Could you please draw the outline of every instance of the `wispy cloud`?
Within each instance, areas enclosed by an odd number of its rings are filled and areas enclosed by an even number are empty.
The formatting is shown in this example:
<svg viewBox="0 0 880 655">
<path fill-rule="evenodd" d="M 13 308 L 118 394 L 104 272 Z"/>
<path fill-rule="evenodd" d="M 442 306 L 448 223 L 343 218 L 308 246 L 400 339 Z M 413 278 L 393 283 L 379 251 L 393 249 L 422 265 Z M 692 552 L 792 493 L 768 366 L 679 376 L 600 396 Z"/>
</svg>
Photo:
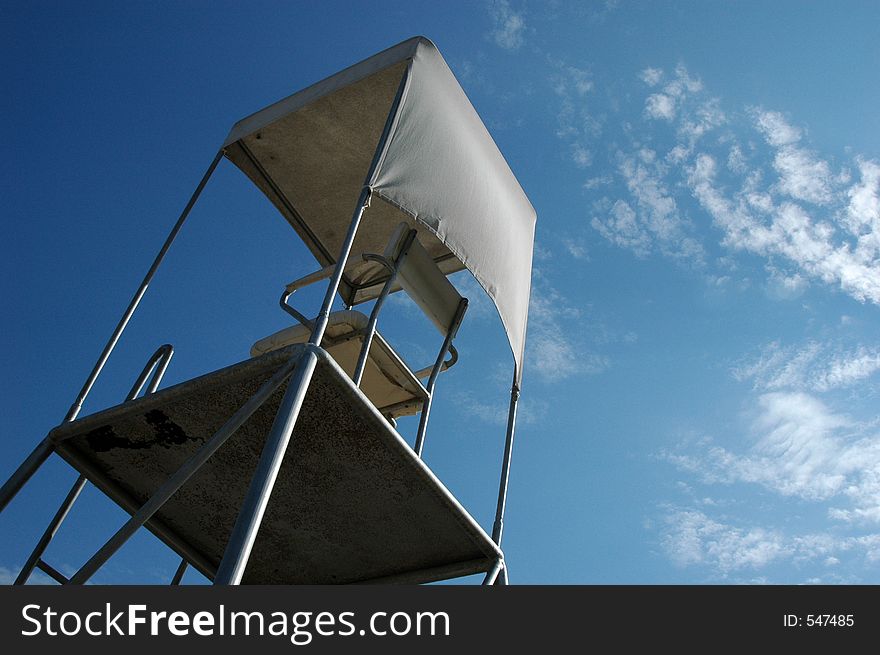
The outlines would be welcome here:
<svg viewBox="0 0 880 655">
<path fill-rule="evenodd" d="M 816 204 L 826 204 L 832 200 L 832 174 L 828 163 L 818 158 L 812 153 L 798 145 L 801 139 L 801 130 L 788 124 L 780 113 L 753 108 L 752 113 L 758 130 L 763 134 L 768 144 L 775 148 L 773 165 L 779 176 L 778 191 L 795 199 Z"/>
<path fill-rule="evenodd" d="M 503 399 L 493 403 L 486 402 L 477 399 L 474 395 L 456 391 L 453 395 L 453 401 L 461 412 L 482 422 L 497 426 L 503 426 L 507 423 L 509 407 L 508 403 Z M 526 394 L 518 404 L 516 420 L 518 425 L 532 425 L 544 421 L 549 409 L 547 402 L 531 394 Z"/>
<path fill-rule="evenodd" d="M 664 74 L 662 69 L 648 67 L 639 73 L 639 77 L 644 83 L 650 87 L 654 87 L 662 81 Z"/>
<path fill-rule="evenodd" d="M 705 484 L 749 483 L 759 485 L 784 497 L 816 502 L 828 502 L 828 516 L 833 519 L 858 522 L 880 522 L 880 436 L 869 426 L 860 425 L 844 415 L 833 411 L 819 399 L 802 392 L 775 392 L 763 394 L 758 398 L 755 417 L 750 427 L 752 446 L 740 454 L 705 439 L 689 452 L 665 453 L 664 457 L 683 471 L 693 474 Z"/>
<path fill-rule="evenodd" d="M 672 122 L 683 107 L 688 96 L 701 92 L 703 87 L 701 80 L 691 77 L 684 65 L 680 65 L 675 68 L 672 79 L 657 92 L 650 94 L 645 101 L 644 114 L 646 118 L 663 120 Z M 656 87 L 664 77 L 662 69 L 649 68 L 641 71 L 640 78 L 650 87 Z M 697 113 L 708 114 L 702 106 Z"/>
<path fill-rule="evenodd" d="M 803 206 L 783 199 L 777 206 L 768 201 L 761 205 L 760 193 L 746 187 L 740 192 L 731 196 L 725 193 L 718 182 L 718 165 L 713 155 L 701 153 L 687 170 L 687 182 L 694 196 L 723 232 L 723 244 L 733 249 L 745 251 L 769 258 L 782 257 L 791 265 L 808 276 L 839 287 L 856 299 L 880 304 L 880 265 L 874 243 L 879 236 L 870 227 L 855 245 L 841 238 L 841 232 L 831 220 L 815 220 Z M 862 186 L 869 186 L 872 181 L 863 177 Z M 867 173 L 871 174 L 870 166 L 865 166 Z M 762 208 L 769 214 L 762 216 Z"/>
<path fill-rule="evenodd" d="M 849 350 L 813 341 L 799 348 L 783 347 L 777 340 L 763 347 L 759 355 L 740 362 L 733 369 L 734 376 L 740 381 L 751 380 L 757 390 L 777 390 L 792 389 L 825 392 L 835 389 L 848 387 L 868 379 L 880 370 L 880 347 L 871 348 L 861 345 Z"/>
<path fill-rule="evenodd" d="M 568 145 L 571 161 L 580 168 L 587 168 L 592 165 L 594 158 L 593 145 L 602 130 L 602 120 L 590 111 L 587 97 L 593 89 L 593 81 L 589 70 L 572 65 L 564 61 L 547 58 L 555 72 L 549 77 L 553 93 L 558 98 L 557 123 L 556 136 Z"/>
<path fill-rule="evenodd" d="M 580 260 L 589 260 L 587 249 L 582 239 L 565 238 L 563 241 L 563 245 L 566 251 L 574 258 Z"/>
<path fill-rule="evenodd" d="M 753 575 L 774 564 L 787 563 L 798 565 L 809 563 L 820 563 L 827 572 L 824 578 L 815 576 L 803 581 L 809 583 L 853 581 L 836 572 L 842 557 L 849 555 L 861 560 L 862 566 L 880 561 L 880 533 L 857 536 L 843 536 L 825 532 L 797 534 L 790 535 L 780 530 L 725 520 L 714 519 L 699 509 L 667 506 L 660 527 L 660 545 L 673 563 L 681 567 L 704 567 L 723 580 L 735 575 Z M 766 582 L 765 578 L 757 580 Z"/>
<path fill-rule="evenodd" d="M 678 566 L 707 565 L 723 574 L 747 568 L 759 569 L 778 559 L 791 556 L 792 549 L 780 532 L 753 527 L 741 528 L 715 521 L 698 509 L 672 509 L 664 516 L 661 537 L 661 544 L 668 557 Z"/>
<path fill-rule="evenodd" d="M 523 13 L 512 8 L 508 0 L 497 0 L 492 4 L 490 12 L 493 23 L 491 37 L 498 46 L 507 50 L 516 50 L 524 44 L 524 33 L 526 25 Z"/>
<path fill-rule="evenodd" d="M 617 145 L 606 164 L 614 170 L 613 185 L 596 178 L 584 185 L 587 191 L 606 190 L 603 198 L 594 201 L 590 224 L 602 237 L 643 257 L 655 252 L 683 261 L 690 258 L 708 275 L 719 275 L 703 265 L 716 240 L 722 248 L 763 258 L 768 275 L 766 289 L 769 296 L 780 300 L 799 296 L 813 281 L 835 286 L 859 301 L 880 304 L 880 162 L 860 156 L 854 157 L 852 169 L 840 169 L 810 148 L 805 131 L 780 112 L 752 105 L 732 113 L 724 109 L 721 99 L 709 93 L 702 81 L 680 64 L 670 72 L 650 66 L 639 73 L 645 93 L 639 101 L 641 121 L 628 122 L 622 112 L 621 140 L 629 141 L 632 148 Z M 714 230 L 692 229 L 707 215 Z M 593 146 L 592 168 L 602 164 Z M 626 192 L 615 196 L 619 182 Z"/>
<path fill-rule="evenodd" d="M 591 225 L 604 237 L 615 244 L 629 248 L 639 256 L 646 256 L 654 247 L 670 257 L 698 265 L 702 263 L 704 256 L 703 246 L 691 234 L 693 227 L 681 214 L 677 203 L 664 179 L 668 166 L 652 149 L 644 148 L 631 155 L 618 152 L 617 169 L 630 195 L 630 202 L 618 200 L 609 206 L 610 200 L 595 206 Z"/>
<path fill-rule="evenodd" d="M 546 382 L 558 382 L 577 375 L 599 374 L 611 365 L 608 357 L 592 350 L 583 340 L 583 330 L 578 327 L 586 319 L 581 309 L 571 304 L 560 292 L 537 273 L 531 296 L 526 357 L 526 368 L 536 374 L 538 378 Z"/>
</svg>

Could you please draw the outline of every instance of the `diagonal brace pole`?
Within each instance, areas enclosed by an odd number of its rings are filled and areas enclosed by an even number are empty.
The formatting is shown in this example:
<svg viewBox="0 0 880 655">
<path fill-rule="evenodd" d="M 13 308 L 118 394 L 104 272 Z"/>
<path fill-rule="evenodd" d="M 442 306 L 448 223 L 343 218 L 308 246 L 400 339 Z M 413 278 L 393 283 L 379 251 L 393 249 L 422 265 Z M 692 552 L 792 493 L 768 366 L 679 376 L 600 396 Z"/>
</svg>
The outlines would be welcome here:
<svg viewBox="0 0 880 655">
<path fill-rule="evenodd" d="M 317 364 L 318 356 L 312 346 L 304 352 L 298 362 L 296 370 L 283 397 L 241 509 L 214 579 L 215 585 L 236 585 L 240 583 L 287 449 L 296 422 Z"/>
<path fill-rule="evenodd" d="M 82 388 L 67 413 L 63 422 L 70 422 L 75 420 L 82 408 L 83 404 L 147 290 L 158 268 L 183 225 L 204 188 L 223 156 L 223 150 L 220 150 L 212 161 L 168 236 L 104 348 Z M 0 512 L 4 509 L 17 493 L 54 451 L 54 445 L 47 435 L 0 489 Z"/>
</svg>

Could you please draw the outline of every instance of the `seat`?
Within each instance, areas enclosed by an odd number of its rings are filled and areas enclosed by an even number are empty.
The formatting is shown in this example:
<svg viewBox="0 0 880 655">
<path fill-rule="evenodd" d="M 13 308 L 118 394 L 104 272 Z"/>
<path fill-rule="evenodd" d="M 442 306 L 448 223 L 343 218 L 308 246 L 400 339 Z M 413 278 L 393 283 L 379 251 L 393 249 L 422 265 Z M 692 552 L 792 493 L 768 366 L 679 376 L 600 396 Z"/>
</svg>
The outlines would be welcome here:
<svg viewBox="0 0 880 655">
<path fill-rule="evenodd" d="M 393 418 L 419 413 L 427 397 L 427 391 L 416 376 L 378 332 L 374 337 L 361 382 L 360 388 L 380 412 L 387 417 Z M 369 321 L 368 317 L 359 311 L 348 310 L 331 313 L 325 335 L 324 348 L 352 379 L 362 349 Z M 256 357 L 295 344 L 305 344 L 309 339 L 312 329 L 300 324 L 285 328 L 257 342 L 251 347 L 250 355 Z"/>
<path fill-rule="evenodd" d="M 339 365 L 356 383 L 379 411 L 389 419 L 416 414 L 423 410 L 430 397 L 430 385 L 427 390 L 419 379 L 451 367 L 457 359 L 457 353 L 451 343 L 462 317 L 467 302 L 449 281 L 419 242 L 415 231 L 402 221 L 395 229 L 382 256 L 366 254 L 363 259 L 381 262 L 390 274 L 369 318 L 363 313 L 353 310 L 338 311 L 330 314 L 322 346 Z M 398 285 L 409 295 L 446 339 L 436 365 L 413 372 L 376 329 L 378 314 L 387 295 Z M 256 357 L 290 345 L 307 343 L 312 333 L 311 323 L 296 311 L 290 311 L 301 323 L 283 329 L 254 343 L 249 354 Z M 323 270 L 306 276 L 288 285 L 281 304 L 289 311 L 286 299 L 296 290 L 326 277 Z M 358 363 L 364 358 L 362 374 L 358 374 Z M 452 355 L 449 361 L 442 361 L 448 349 Z M 363 356 L 364 348 L 368 348 L 367 357 Z"/>
</svg>

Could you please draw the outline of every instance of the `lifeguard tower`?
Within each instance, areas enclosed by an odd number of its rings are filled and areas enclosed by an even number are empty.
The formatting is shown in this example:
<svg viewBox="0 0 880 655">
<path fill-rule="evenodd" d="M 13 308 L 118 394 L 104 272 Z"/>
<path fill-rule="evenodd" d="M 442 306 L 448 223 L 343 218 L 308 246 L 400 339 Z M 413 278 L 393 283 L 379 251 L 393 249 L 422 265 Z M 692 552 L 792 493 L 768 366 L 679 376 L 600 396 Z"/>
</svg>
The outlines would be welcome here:
<svg viewBox="0 0 880 655">
<path fill-rule="evenodd" d="M 173 585 L 190 565 L 217 584 L 425 583 L 485 572 L 484 585 L 508 582 L 501 540 L 528 315 L 535 212 L 500 152 L 434 44 L 418 36 L 390 48 L 237 122 L 221 147 L 150 268 L 62 424 L 50 432 L 0 490 L 1 510 L 52 453 L 59 455 L 80 474 L 18 576 L 21 585 L 37 567 L 63 584 L 82 584 L 142 526 L 182 557 Z M 81 407 L 211 174 L 225 157 L 266 195 L 315 256 L 318 270 L 281 288 L 280 304 L 292 325 L 253 344 L 250 359 L 167 388 L 158 388 L 173 351 L 167 344 L 155 352 L 123 404 L 79 418 Z M 489 535 L 467 512 L 421 459 L 436 381 L 458 359 L 453 341 L 468 304 L 446 276 L 467 268 L 495 304 L 513 352 L 513 378 L 495 521 Z M 86 483 L 94 484 L 131 517 L 73 576 L 65 577 L 42 558 L 45 550 Z M 409 295 L 436 328 L 439 348 L 434 365 L 414 372 L 376 328 L 386 297 L 400 290 Z M 293 305 L 293 293 L 312 283 L 328 285 L 319 314 L 307 317 Z M 409 414 L 420 417 L 413 448 L 397 433 L 396 419 Z M 346 309 L 331 312 L 338 293 Z M 356 310 L 371 302 L 369 314 Z"/>
</svg>

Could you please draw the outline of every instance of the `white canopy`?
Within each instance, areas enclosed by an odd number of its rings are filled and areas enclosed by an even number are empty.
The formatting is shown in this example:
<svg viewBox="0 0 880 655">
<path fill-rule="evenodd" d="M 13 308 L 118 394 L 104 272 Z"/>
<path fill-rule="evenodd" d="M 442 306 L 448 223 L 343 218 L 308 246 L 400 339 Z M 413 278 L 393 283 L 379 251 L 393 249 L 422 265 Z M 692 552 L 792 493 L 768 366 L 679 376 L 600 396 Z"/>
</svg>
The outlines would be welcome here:
<svg viewBox="0 0 880 655">
<path fill-rule="evenodd" d="M 535 211 L 474 109 L 433 43 L 417 36 L 373 56 L 236 123 L 224 144 L 225 155 L 251 178 L 285 216 L 323 266 L 336 262 L 364 181 L 373 189 L 371 206 L 364 215 L 352 253 L 380 253 L 401 219 L 419 230 L 419 240 L 446 274 L 467 268 L 495 302 L 514 353 L 518 384 L 521 376 L 530 291 Z M 376 264 L 351 258 L 339 291 L 350 305 L 376 297 L 384 280 Z M 388 118 L 390 127 L 384 151 L 376 153 Z M 397 94 L 401 93 L 395 116 L 390 116 Z"/>
</svg>

